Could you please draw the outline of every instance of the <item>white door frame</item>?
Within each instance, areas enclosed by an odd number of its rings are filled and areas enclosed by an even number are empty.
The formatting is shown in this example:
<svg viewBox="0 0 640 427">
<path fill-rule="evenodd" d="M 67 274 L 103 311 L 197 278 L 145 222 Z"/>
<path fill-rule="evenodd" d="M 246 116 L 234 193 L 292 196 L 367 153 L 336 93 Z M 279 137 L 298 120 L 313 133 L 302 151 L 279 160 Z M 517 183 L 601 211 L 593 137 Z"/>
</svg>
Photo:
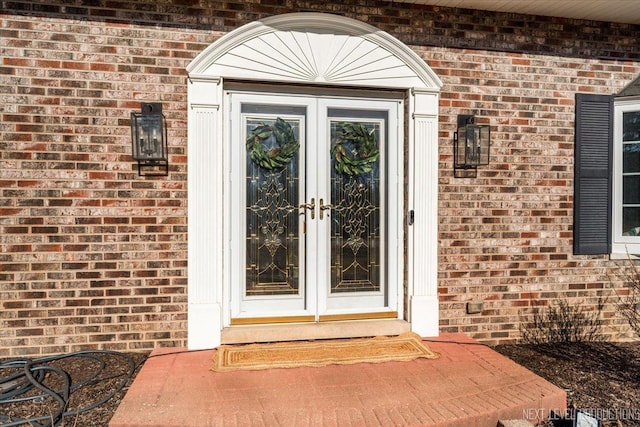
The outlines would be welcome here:
<svg viewBox="0 0 640 427">
<path fill-rule="evenodd" d="M 230 125 L 225 146 L 230 147 L 228 161 L 224 162 L 225 192 L 232 197 L 227 210 L 230 226 L 231 272 L 240 276 L 230 282 L 229 297 L 222 300 L 223 327 L 230 326 L 232 319 L 280 317 L 313 317 L 349 315 L 356 313 L 364 318 L 369 313 L 395 315 L 403 319 L 403 261 L 404 241 L 403 215 L 404 210 L 403 171 L 403 129 L 401 125 L 404 103 L 402 99 L 375 99 L 360 97 L 276 93 L 233 90 L 225 93 L 225 104 L 231 105 Z M 244 126 L 242 109 L 243 105 L 274 105 L 303 108 L 305 112 L 300 151 L 302 158 L 308 160 L 300 163 L 306 196 L 297 203 L 309 203 L 312 196 L 318 206 L 321 200 L 332 203 L 329 182 L 330 165 L 329 158 L 329 110 L 334 109 L 383 113 L 384 119 L 369 119 L 383 122 L 380 142 L 384 165 L 381 169 L 383 188 L 381 247 L 383 263 L 383 289 L 374 293 L 342 293 L 331 295 L 327 285 L 329 281 L 330 221 L 331 211 L 322 213 L 316 205 L 312 216 L 308 210 L 300 211 L 306 223 L 306 231 L 300 241 L 309 251 L 301 266 L 300 294 L 244 298 L 245 242 L 244 190 L 245 164 L 244 144 L 239 143 Z M 289 117 L 294 118 L 302 113 L 290 113 Z M 308 144 L 306 138 L 312 136 Z"/>
<path fill-rule="evenodd" d="M 358 303 L 354 300 L 362 300 L 362 306 L 374 307 L 378 303 L 378 308 L 372 311 L 381 312 L 388 311 L 397 312 L 399 317 L 403 319 L 403 299 L 398 297 L 398 293 L 403 291 L 403 264 L 401 259 L 404 248 L 403 243 L 403 226 L 402 217 L 404 198 L 402 185 L 403 175 L 403 136 L 401 119 L 398 115 L 403 113 L 403 101 L 351 98 L 324 98 L 320 100 L 319 115 L 327 114 L 329 108 L 373 110 L 387 112 L 386 124 L 389 140 L 383 142 L 396 149 L 381 150 L 386 152 L 384 161 L 387 166 L 383 172 L 389 175 L 383 178 L 387 201 L 382 203 L 385 213 L 383 222 L 386 227 L 387 246 L 384 250 L 387 285 L 386 306 L 382 301 L 386 296 L 380 295 L 353 294 L 347 296 L 330 295 L 327 287 L 319 295 L 319 314 L 323 316 L 350 313 Z M 320 196 L 329 201 L 331 191 L 327 180 L 322 188 Z M 329 257 L 320 258 L 319 265 L 320 271 L 329 272 Z M 329 116 L 325 116 L 327 122 L 323 123 L 324 129 L 320 130 L 320 139 L 327 141 L 331 138 L 326 133 Z M 330 246 L 329 232 L 321 234 L 327 254 Z M 325 280 L 330 281 L 329 276 Z"/>
<path fill-rule="evenodd" d="M 226 79 L 348 87 L 399 89 L 407 90 L 407 156 L 408 203 L 405 209 L 405 217 L 412 210 L 415 222 L 408 226 L 407 241 L 407 318 L 413 331 L 423 336 L 438 335 L 437 261 L 438 127 L 438 98 L 442 82 L 418 55 L 392 36 L 367 24 L 337 15 L 313 13 L 295 13 L 271 17 L 251 23 L 235 30 L 213 43 L 187 66 L 188 77 L 188 348 L 193 349 L 213 348 L 220 345 L 224 311 L 234 273 L 231 267 L 229 214 L 230 200 L 224 189 L 224 164 L 228 154 L 224 144 L 228 111 L 224 100 L 223 83 Z"/>
<path fill-rule="evenodd" d="M 237 278 L 229 282 L 229 297 L 221 301 L 223 312 L 223 327 L 229 326 L 231 318 L 274 316 L 274 310 L 282 311 L 288 316 L 308 316 L 313 314 L 307 310 L 310 305 L 316 306 L 315 294 L 308 295 L 306 291 L 306 281 L 300 280 L 300 294 L 296 296 L 286 295 L 278 297 L 271 296 L 266 299 L 275 301 L 266 304 L 263 297 L 251 298 L 247 301 L 243 299 L 245 278 L 244 274 L 245 268 L 245 215 L 242 211 L 246 205 L 244 188 L 245 164 L 244 144 L 237 139 L 245 125 L 242 121 L 241 106 L 247 104 L 268 104 L 272 105 L 285 103 L 289 106 L 304 108 L 305 114 L 301 136 L 317 133 L 314 121 L 308 120 L 310 115 L 316 115 L 314 102 L 305 97 L 278 96 L 274 94 L 264 94 L 246 93 L 233 91 L 225 94 L 225 104 L 230 105 L 228 121 L 232 124 L 225 136 L 225 147 L 235 146 L 229 150 L 229 161 L 224 164 L 224 176 L 229 178 L 224 181 L 226 192 L 231 198 L 226 210 L 231 228 L 229 236 L 229 248 L 231 252 L 231 271 Z M 299 152 L 303 153 L 306 149 L 306 141 L 301 138 Z M 301 237 L 301 245 L 306 247 L 308 234 Z M 302 172 L 303 176 L 312 178 L 316 175 Z M 304 263 L 301 269 L 301 274 L 306 275 Z M 302 187 L 306 189 L 308 182 L 303 182 Z M 305 168 L 301 161 L 299 167 Z M 307 302 L 307 296 L 313 300 Z"/>
</svg>

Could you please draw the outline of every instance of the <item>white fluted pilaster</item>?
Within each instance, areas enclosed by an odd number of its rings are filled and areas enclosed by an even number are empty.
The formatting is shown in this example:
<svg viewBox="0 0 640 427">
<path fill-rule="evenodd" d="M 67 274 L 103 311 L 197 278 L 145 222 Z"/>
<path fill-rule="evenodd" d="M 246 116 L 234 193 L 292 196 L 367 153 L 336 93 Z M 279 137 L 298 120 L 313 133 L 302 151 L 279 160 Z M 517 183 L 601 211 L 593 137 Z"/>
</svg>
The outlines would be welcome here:
<svg viewBox="0 0 640 427">
<path fill-rule="evenodd" d="M 189 81 L 188 171 L 188 348 L 193 349 L 213 348 L 220 345 L 220 334 L 222 327 L 222 300 L 224 234 L 223 197 L 223 146 L 221 124 L 221 87 L 219 79 Z"/>
</svg>

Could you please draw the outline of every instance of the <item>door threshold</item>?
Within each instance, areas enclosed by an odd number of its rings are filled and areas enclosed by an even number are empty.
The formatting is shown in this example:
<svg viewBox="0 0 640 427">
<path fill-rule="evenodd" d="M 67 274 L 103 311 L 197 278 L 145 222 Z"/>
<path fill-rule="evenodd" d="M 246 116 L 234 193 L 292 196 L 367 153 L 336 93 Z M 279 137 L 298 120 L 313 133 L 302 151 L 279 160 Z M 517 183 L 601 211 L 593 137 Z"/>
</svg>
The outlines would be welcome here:
<svg viewBox="0 0 640 427">
<path fill-rule="evenodd" d="M 326 339 L 369 337 L 387 335 L 397 335 L 410 331 L 410 323 L 397 319 L 373 319 L 369 320 L 358 320 L 310 323 L 296 323 L 260 325 L 240 325 L 227 327 L 221 331 L 221 344 L 242 344 L 258 342 L 269 342 Z"/>
</svg>

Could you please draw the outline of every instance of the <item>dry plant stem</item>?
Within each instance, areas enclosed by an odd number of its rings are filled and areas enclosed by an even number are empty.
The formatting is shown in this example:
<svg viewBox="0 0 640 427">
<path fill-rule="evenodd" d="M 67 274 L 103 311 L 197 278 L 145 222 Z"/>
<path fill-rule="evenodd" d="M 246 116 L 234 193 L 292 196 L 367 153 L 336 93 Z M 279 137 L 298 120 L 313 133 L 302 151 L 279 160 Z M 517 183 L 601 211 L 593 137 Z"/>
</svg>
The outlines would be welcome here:
<svg viewBox="0 0 640 427">
<path fill-rule="evenodd" d="M 600 316 L 605 303 L 600 297 L 596 310 L 587 311 L 581 304 L 572 305 L 565 300 L 556 300 L 554 305 L 547 306 L 541 309 L 536 307 L 529 322 L 521 322 L 520 330 L 523 342 L 529 344 L 580 342 L 598 341 L 602 340 Z"/>
<path fill-rule="evenodd" d="M 640 337 L 640 271 L 635 263 L 631 258 L 629 254 L 628 256 L 629 263 L 627 268 L 623 268 L 622 279 L 629 292 L 626 296 L 621 296 L 617 291 L 618 297 L 617 305 L 619 310 L 628 322 L 633 331 Z"/>
</svg>

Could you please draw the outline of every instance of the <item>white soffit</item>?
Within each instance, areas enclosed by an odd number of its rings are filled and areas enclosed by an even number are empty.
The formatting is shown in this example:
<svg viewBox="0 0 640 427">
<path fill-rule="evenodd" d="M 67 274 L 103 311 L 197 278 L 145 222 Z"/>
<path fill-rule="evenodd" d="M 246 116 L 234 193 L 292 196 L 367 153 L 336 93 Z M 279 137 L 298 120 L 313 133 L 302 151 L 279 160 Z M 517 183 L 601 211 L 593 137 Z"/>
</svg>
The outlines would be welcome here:
<svg viewBox="0 0 640 427">
<path fill-rule="evenodd" d="M 476 9 L 503 12 L 571 18 L 633 24 L 640 24 L 640 0 L 394 0 L 399 2 L 459 8 Z"/>
</svg>

